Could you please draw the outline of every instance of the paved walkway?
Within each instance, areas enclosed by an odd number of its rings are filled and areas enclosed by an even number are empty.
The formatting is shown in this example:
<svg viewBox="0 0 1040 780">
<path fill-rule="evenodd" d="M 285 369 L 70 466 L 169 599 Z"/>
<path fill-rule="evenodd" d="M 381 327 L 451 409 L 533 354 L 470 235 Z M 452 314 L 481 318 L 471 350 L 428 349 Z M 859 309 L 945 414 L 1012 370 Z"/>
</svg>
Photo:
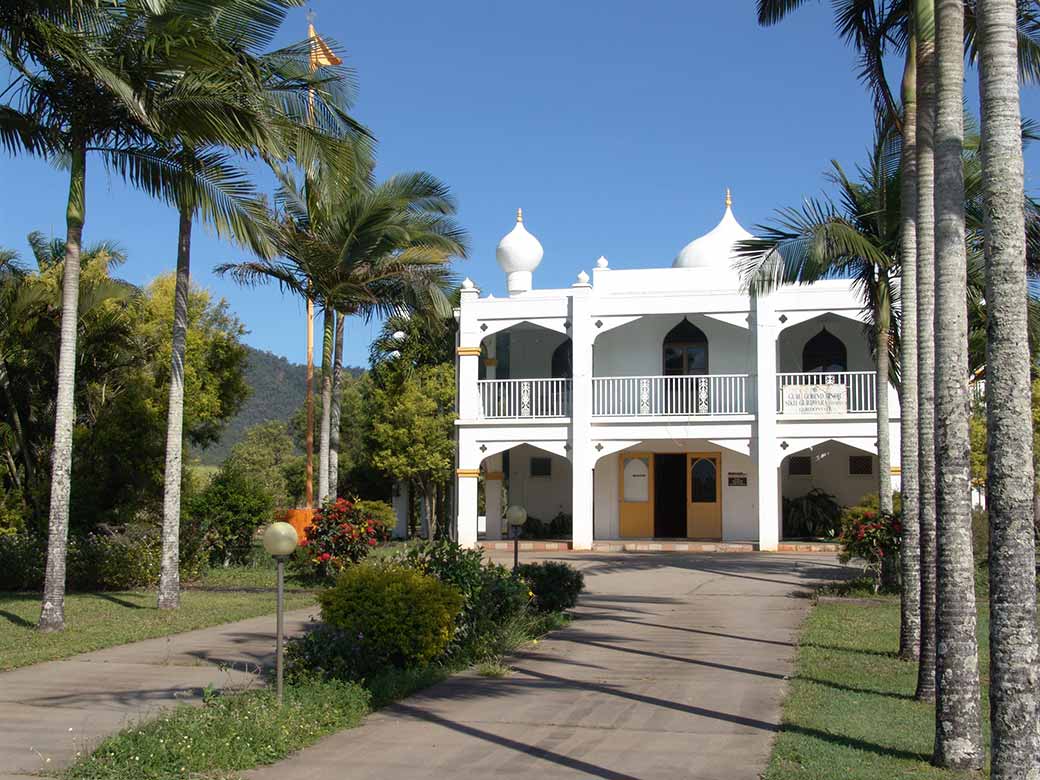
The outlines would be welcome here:
<svg viewBox="0 0 1040 780">
<path fill-rule="evenodd" d="M 250 780 L 397 780 L 510 777 L 543 780 L 586 777 L 739 780 L 758 778 L 766 765 L 778 725 L 785 678 L 790 672 L 798 627 L 809 606 L 808 589 L 820 580 L 842 577 L 846 571 L 829 555 L 724 554 L 584 554 L 556 555 L 585 569 L 588 589 L 573 624 L 512 661 L 513 673 L 504 679 L 483 678 L 471 673 L 457 676 L 369 717 L 361 727 L 338 733 L 283 762 L 248 774 Z"/>
<path fill-rule="evenodd" d="M 259 668 L 273 666 L 275 626 L 273 615 L 156 639 L 148 640 L 0 673 L 0 780 L 25 780 L 25 775 L 58 769 L 72 762 L 77 752 L 94 746 L 101 737 L 121 729 L 133 721 L 179 702 L 199 702 L 205 687 L 244 687 L 262 684 L 256 674 Z M 286 612 L 288 630 L 299 631 L 316 608 Z"/>
</svg>

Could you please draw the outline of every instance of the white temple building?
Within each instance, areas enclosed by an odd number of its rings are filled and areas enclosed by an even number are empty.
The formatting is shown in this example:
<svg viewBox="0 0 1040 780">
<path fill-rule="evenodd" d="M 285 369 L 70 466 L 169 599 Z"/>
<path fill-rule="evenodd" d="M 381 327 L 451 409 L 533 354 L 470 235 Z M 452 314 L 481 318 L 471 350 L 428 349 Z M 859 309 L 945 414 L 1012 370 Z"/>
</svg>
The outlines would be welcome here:
<svg viewBox="0 0 1040 780">
<path fill-rule="evenodd" d="M 776 550 L 782 539 L 781 503 L 818 487 L 848 505 L 877 490 L 877 382 L 859 296 L 846 279 L 789 287 L 758 297 L 743 291 L 734 264 L 734 243 L 751 236 L 734 218 L 728 193 L 723 218 L 713 230 L 683 247 L 669 267 L 619 270 L 600 257 L 590 275 L 582 270 L 568 289 L 538 289 L 535 283 L 544 248 L 518 215 L 516 226 L 497 245 L 497 262 L 506 275 L 508 298 L 485 296 L 471 280 L 464 281 L 457 317 L 458 444 L 457 501 L 459 542 L 468 547 L 478 543 L 478 492 L 483 484 L 487 539 L 505 538 L 505 505 L 518 505 L 543 522 L 570 517 L 572 549 L 592 549 L 595 543 L 623 540 L 691 540 L 753 543 L 760 550 Z M 882 383 L 889 396 L 892 475 L 898 488 L 899 408 L 895 387 Z"/>
</svg>

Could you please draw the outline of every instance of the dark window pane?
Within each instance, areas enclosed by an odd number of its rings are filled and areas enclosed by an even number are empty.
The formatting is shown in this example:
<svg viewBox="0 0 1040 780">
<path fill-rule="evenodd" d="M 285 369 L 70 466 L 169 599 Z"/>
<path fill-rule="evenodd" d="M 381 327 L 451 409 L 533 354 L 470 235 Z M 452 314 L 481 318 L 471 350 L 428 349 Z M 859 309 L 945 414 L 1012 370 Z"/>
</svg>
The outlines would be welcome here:
<svg viewBox="0 0 1040 780">
<path fill-rule="evenodd" d="M 708 363 L 707 347 L 703 345 L 695 345 L 687 348 L 687 363 L 686 374 L 703 374 L 707 373 Z"/>
<path fill-rule="evenodd" d="M 551 459 L 544 457 L 532 457 L 530 461 L 530 475 L 533 477 L 546 477 L 551 476 Z"/>
<path fill-rule="evenodd" d="M 716 478 L 717 468 L 713 459 L 701 458 L 694 461 L 692 468 L 692 492 L 691 501 L 695 503 L 715 503 L 717 499 L 717 491 Z"/>
<path fill-rule="evenodd" d="M 811 457 L 807 456 L 791 456 L 789 460 L 789 475 L 794 476 L 809 476 L 812 472 L 811 463 L 812 465 Z"/>
<path fill-rule="evenodd" d="M 665 375 L 680 375 L 684 374 L 683 355 L 681 348 L 665 347 L 664 352 L 664 371 Z"/>
<path fill-rule="evenodd" d="M 867 455 L 854 455 L 849 457 L 849 475 L 869 475 L 873 474 L 873 456 Z"/>
</svg>

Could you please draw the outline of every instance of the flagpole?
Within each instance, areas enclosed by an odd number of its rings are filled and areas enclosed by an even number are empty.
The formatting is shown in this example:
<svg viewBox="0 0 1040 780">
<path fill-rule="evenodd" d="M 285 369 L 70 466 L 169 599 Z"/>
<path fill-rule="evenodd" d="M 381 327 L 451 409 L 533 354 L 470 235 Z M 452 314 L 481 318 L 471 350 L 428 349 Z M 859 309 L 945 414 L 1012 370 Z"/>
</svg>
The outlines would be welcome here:
<svg viewBox="0 0 1040 780">
<path fill-rule="evenodd" d="M 312 298 L 309 294 L 307 298 L 306 329 L 306 420 L 306 452 L 305 495 L 306 507 L 311 510 L 314 506 L 313 483 L 314 461 L 314 410 L 313 379 L 314 375 L 313 354 L 314 343 L 313 332 L 314 306 Z M 315 33 L 313 25 L 313 11 L 308 9 L 308 41 L 313 41 Z M 313 122 L 313 89 L 308 89 L 309 120 Z M 309 59 L 309 69 L 312 74 L 316 69 L 315 57 L 312 50 Z"/>
</svg>

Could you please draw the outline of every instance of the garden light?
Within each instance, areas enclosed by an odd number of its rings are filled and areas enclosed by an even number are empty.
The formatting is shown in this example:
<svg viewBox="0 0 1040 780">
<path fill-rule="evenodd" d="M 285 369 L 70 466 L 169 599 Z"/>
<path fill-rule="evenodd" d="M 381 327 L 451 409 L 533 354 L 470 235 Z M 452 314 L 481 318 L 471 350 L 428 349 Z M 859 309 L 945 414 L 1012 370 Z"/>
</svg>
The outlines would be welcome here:
<svg viewBox="0 0 1040 780">
<path fill-rule="evenodd" d="M 508 525 L 510 534 L 514 541 L 514 569 L 518 568 L 518 545 L 519 539 L 523 526 L 527 519 L 527 512 L 522 506 L 512 505 L 506 509 L 505 516 Z"/>
<path fill-rule="evenodd" d="M 277 575 L 276 598 L 277 602 L 276 623 L 276 693 L 278 704 L 281 705 L 283 700 L 283 647 L 284 625 L 284 564 L 286 559 L 296 548 L 299 542 L 296 529 L 288 522 L 278 521 L 269 525 L 263 536 L 263 545 L 266 551 L 273 556 L 277 564 Z"/>
</svg>

